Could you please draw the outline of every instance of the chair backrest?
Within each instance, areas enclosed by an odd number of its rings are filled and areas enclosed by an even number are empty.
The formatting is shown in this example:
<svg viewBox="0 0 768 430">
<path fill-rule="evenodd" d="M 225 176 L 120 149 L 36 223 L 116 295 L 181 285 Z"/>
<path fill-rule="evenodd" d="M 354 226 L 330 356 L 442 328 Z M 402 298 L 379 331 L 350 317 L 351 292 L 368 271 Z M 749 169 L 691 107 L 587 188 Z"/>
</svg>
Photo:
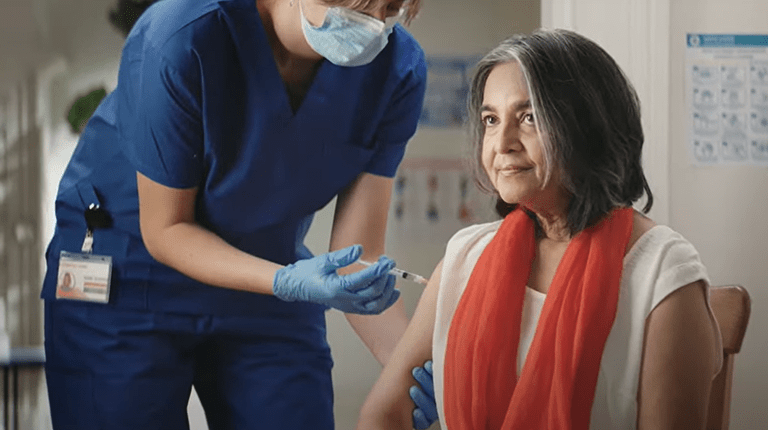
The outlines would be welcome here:
<svg viewBox="0 0 768 430">
<path fill-rule="evenodd" d="M 707 425 L 707 430 L 727 430 L 729 425 L 731 393 L 733 373 L 733 363 L 734 357 L 740 350 L 747 326 L 750 314 L 751 301 L 748 293 L 742 286 L 736 285 L 710 287 L 710 302 L 721 332 L 722 337 L 724 361 L 722 369 L 713 381 L 710 396 Z"/>
</svg>

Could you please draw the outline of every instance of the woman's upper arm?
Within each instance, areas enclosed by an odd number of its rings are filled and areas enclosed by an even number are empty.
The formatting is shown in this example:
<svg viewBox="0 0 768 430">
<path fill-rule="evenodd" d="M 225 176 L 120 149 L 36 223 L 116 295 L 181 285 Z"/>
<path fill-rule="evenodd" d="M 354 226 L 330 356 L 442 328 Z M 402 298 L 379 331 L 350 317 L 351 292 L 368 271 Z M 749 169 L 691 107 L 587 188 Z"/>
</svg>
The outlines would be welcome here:
<svg viewBox="0 0 768 430">
<path fill-rule="evenodd" d="M 638 429 L 703 429 L 706 423 L 711 383 L 719 361 L 716 351 L 718 333 L 713 326 L 706 297 L 707 291 L 705 281 L 697 281 L 678 289 L 660 302 L 647 318 L 638 396 Z"/>
<path fill-rule="evenodd" d="M 338 196 L 334 216 L 330 247 L 333 251 L 354 244 L 363 244 L 363 258 L 376 259 L 384 252 L 384 242 L 393 178 L 363 173 L 344 190 Z"/>
<path fill-rule="evenodd" d="M 137 183 L 139 202 L 139 214 L 141 234 L 145 244 L 150 254 L 155 255 L 157 241 L 159 241 L 163 231 L 168 228 L 181 223 L 195 223 L 195 202 L 197 194 L 197 188 L 176 189 L 168 187 L 156 182 L 137 172 Z"/>
<path fill-rule="evenodd" d="M 437 265 L 420 299 L 413 316 L 404 334 L 365 402 L 357 429 L 362 430 L 385 429 L 412 429 L 413 423 L 412 412 L 415 406 L 409 395 L 409 388 L 417 383 L 411 372 L 414 367 L 421 366 L 432 356 L 432 337 L 434 329 L 436 308 L 442 265 L 442 260 Z"/>
</svg>

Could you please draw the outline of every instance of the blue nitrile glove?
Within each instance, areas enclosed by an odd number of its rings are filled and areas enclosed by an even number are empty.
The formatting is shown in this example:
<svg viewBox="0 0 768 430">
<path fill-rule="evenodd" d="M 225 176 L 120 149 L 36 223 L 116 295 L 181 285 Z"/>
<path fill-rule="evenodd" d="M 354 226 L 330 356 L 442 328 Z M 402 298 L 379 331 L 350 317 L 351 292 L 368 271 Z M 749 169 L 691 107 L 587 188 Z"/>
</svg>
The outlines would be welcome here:
<svg viewBox="0 0 768 430">
<path fill-rule="evenodd" d="M 434 390 L 432 371 L 432 361 L 430 360 L 425 363 L 423 367 L 417 367 L 413 368 L 412 373 L 419 385 L 415 385 L 410 388 L 409 393 L 416 406 L 413 412 L 413 420 L 414 428 L 418 430 L 423 430 L 427 428 L 438 419 Z"/>
<path fill-rule="evenodd" d="M 343 249 L 296 262 L 278 270 L 273 280 L 273 292 L 276 297 L 285 301 L 303 301 L 326 305 L 346 313 L 367 314 L 379 314 L 395 303 L 401 292 L 395 288 L 396 277 L 387 273 L 396 265 L 391 259 L 383 256 L 374 264 L 360 271 L 346 275 L 338 275 L 335 270 L 349 265 L 356 261 L 362 253 L 362 246 L 354 245 Z"/>
</svg>

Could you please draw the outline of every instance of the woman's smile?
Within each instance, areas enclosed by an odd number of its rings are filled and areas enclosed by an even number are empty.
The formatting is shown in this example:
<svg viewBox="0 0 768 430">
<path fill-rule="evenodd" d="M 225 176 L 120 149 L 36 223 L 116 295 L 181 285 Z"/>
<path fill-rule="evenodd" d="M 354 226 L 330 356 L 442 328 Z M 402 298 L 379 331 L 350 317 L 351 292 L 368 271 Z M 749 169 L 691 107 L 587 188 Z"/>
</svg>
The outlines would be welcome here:
<svg viewBox="0 0 768 430">
<path fill-rule="evenodd" d="M 533 171 L 533 166 L 523 165 L 515 165 L 509 164 L 511 165 L 505 165 L 497 169 L 498 174 L 505 176 L 513 176 L 522 173 Z"/>
</svg>

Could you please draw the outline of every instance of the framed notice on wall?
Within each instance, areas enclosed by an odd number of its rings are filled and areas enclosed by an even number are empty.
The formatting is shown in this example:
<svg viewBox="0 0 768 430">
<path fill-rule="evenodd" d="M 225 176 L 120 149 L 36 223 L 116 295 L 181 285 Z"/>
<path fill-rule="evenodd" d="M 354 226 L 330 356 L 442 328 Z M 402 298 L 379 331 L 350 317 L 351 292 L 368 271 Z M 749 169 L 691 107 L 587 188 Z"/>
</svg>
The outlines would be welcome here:
<svg viewBox="0 0 768 430">
<path fill-rule="evenodd" d="M 440 128 L 457 128 L 462 126 L 466 117 L 466 101 L 469 90 L 470 79 L 474 68 L 481 57 L 480 55 L 472 57 L 427 57 L 428 78 L 424 104 L 419 121 L 420 126 Z"/>
<path fill-rule="evenodd" d="M 709 165 L 732 164 L 768 166 L 768 35 L 720 34 L 688 34 L 686 54 L 686 104 L 688 111 L 688 142 L 692 163 L 696 165 Z"/>
</svg>

